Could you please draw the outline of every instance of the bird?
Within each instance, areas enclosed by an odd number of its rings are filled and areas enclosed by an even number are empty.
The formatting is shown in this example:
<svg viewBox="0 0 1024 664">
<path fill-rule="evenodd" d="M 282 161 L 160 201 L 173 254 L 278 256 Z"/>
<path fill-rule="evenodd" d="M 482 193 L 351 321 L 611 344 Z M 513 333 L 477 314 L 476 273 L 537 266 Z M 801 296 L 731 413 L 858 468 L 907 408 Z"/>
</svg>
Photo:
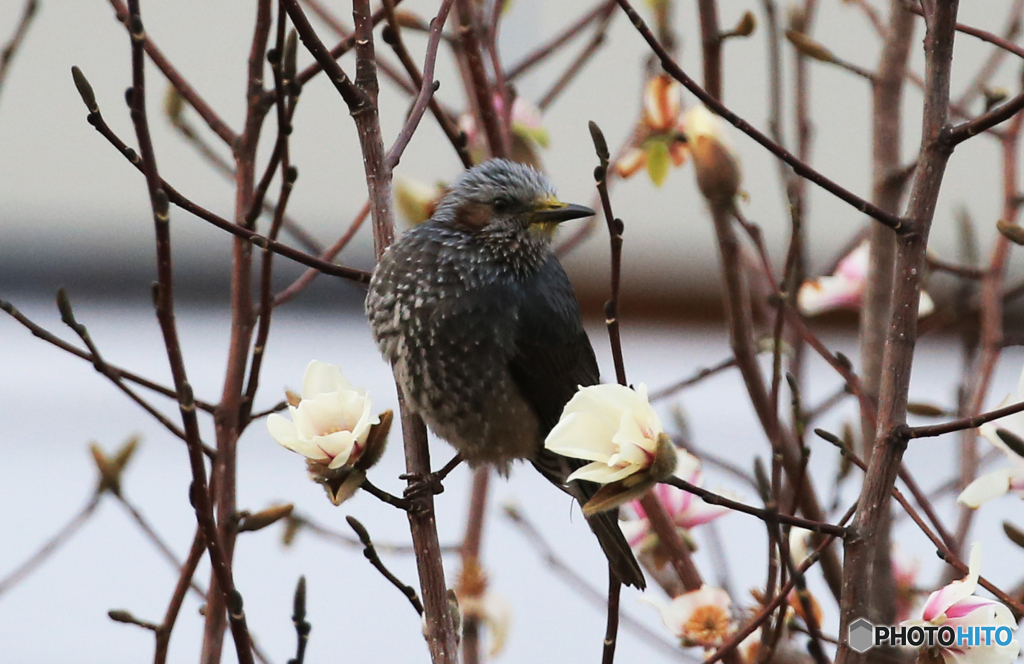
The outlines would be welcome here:
<svg viewBox="0 0 1024 664">
<path fill-rule="evenodd" d="M 548 480 L 584 504 L 600 486 L 586 481 L 565 482 L 568 475 L 586 462 L 557 455 L 545 449 L 542 443 L 579 387 L 599 383 L 599 369 L 571 283 L 551 246 L 559 223 L 595 215 L 591 208 L 560 202 L 548 177 L 527 165 L 502 159 L 489 159 L 462 173 L 428 220 L 408 230 L 383 253 L 371 277 L 365 307 L 377 347 L 392 369 L 407 406 L 421 416 L 433 433 L 450 443 L 471 467 L 490 466 L 506 478 L 514 461 L 527 460 Z M 615 511 L 596 514 L 587 520 L 620 582 L 644 589 L 644 575 L 620 529 Z"/>
</svg>

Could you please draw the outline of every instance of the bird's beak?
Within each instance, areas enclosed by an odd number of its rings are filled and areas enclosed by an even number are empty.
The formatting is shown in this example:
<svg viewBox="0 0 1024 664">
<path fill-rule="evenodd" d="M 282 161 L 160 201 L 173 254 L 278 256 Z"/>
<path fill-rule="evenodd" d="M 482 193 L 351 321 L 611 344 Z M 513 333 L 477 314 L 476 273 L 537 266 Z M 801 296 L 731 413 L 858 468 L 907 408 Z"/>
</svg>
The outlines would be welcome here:
<svg viewBox="0 0 1024 664">
<path fill-rule="evenodd" d="M 555 199 L 548 199 L 541 202 L 531 214 L 530 219 L 530 224 L 558 224 L 565 221 L 592 216 L 596 213 L 593 210 L 584 206 L 564 203 Z"/>
</svg>

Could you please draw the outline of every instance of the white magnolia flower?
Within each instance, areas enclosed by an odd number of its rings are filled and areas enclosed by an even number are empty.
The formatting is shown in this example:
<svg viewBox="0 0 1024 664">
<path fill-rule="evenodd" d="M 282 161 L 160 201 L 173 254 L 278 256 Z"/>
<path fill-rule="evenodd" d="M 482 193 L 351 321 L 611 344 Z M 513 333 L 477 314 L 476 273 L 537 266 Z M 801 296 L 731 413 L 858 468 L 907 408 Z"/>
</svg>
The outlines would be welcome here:
<svg viewBox="0 0 1024 664">
<path fill-rule="evenodd" d="M 364 390 L 353 388 L 337 366 L 314 360 L 308 366 L 304 376 L 301 400 L 297 405 L 289 405 L 291 420 L 277 414 L 270 415 L 267 424 L 270 434 L 278 443 L 312 460 L 327 464 L 329 469 L 335 469 L 357 460 L 361 454 L 372 426 L 380 422 L 379 416 L 371 414 L 371 400 Z"/>
<path fill-rule="evenodd" d="M 1014 632 L 1018 627 L 1008 607 L 994 600 L 974 596 L 980 571 L 981 555 L 980 544 L 974 543 L 971 549 L 968 575 L 964 579 L 955 581 L 931 594 L 926 602 L 920 619 L 903 623 L 905 625 L 918 625 L 949 626 L 958 631 L 962 628 L 966 630 L 975 626 L 990 626 L 1000 630 L 1005 627 Z M 990 639 L 981 638 L 983 645 L 959 645 L 955 640 L 953 646 L 940 648 L 946 664 L 1008 664 L 1017 658 L 1021 647 L 1015 638 L 1005 645 L 997 645 L 994 630 Z"/>
<path fill-rule="evenodd" d="M 834 309 L 859 309 L 862 305 L 868 277 L 870 250 L 869 242 L 865 240 L 839 262 L 833 274 L 806 281 L 798 290 L 797 301 L 800 312 L 807 316 L 811 316 Z M 918 309 L 918 317 L 925 317 L 934 311 L 934 302 L 926 292 L 921 291 Z"/>
<path fill-rule="evenodd" d="M 999 437 L 997 430 L 1001 428 L 1020 438 L 1024 436 L 1024 413 L 1017 413 L 995 421 L 999 424 L 988 423 L 980 427 L 980 433 L 992 444 L 1003 452 L 1011 463 L 1007 466 L 979 477 L 969 484 L 958 497 L 957 502 L 975 509 L 987 501 L 1005 494 L 1012 490 L 1024 499 L 1024 458 L 1014 451 Z M 1024 372 L 1022 372 L 1016 393 L 1007 396 L 999 407 L 1003 407 L 1018 403 L 1024 393 Z"/>
<path fill-rule="evenodd" d="M 729 634 L 732 628 L 731 609 L 731 599 L 725 591 L 705 584 L 698 590 L 687 592 L 674 598 L 669 604 L 641 596 L 641 600 L 659 609 L 664 624 L 687 646 L 699 645 L 709 647 L 720 645 Z"/>
<path fill-rule="evenodd" d="M 580 388 L 565 407 L 560 420 L 544 440 L 546 448 L 560 455 L 592 461 L 571 474 L 567 481 L 584 480 L 605 484 L 616 482 L 650 467 L 657 455 L 659 435 L 663 434 L 662 422 L 648 401 L 646 385 L 640 383 L 636 390 L 616 384 L 603 384 Z"/>
</svg>

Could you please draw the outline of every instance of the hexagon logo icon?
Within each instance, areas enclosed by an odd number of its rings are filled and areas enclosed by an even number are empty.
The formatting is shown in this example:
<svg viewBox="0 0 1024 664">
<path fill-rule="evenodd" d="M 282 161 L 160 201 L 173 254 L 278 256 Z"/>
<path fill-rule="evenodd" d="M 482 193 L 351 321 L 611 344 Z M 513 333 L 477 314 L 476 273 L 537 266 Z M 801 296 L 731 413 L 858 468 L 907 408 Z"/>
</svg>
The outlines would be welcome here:
<svg viewBox="0 0 1024 664">
<path fill-rule="evenodd" d="M 850 624 L 848 632 L 848 643 L 853 650 L 859 653 L 863 653 L 873 646 L 874 625 L 864 618 L 859 618 Z"/>
</svg>

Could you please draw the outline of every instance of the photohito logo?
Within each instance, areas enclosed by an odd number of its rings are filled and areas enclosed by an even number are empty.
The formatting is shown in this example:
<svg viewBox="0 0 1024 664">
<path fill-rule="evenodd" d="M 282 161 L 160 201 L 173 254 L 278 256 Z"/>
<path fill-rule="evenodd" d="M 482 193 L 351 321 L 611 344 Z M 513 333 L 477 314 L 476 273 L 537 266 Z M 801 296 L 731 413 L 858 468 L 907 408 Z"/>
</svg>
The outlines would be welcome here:
<svg viewBox="0 0 1024 664">
<path fill-rule="evenodd" d="M 877 626 L 861 617 L 850 624 L 848 632 L 848 643 L 855 652 L 862 653 L 874 647 L 886 645 L 893 646 L 931 647 L 938 646 L 945 648 L 956 646 L 960 648 L 991 645 L 1005 646 L 1011 643 L 1013 636 L 1011 629 L 1006 626 L 959 626 L 961 627 L 926 625 Z"/>
</svg>

